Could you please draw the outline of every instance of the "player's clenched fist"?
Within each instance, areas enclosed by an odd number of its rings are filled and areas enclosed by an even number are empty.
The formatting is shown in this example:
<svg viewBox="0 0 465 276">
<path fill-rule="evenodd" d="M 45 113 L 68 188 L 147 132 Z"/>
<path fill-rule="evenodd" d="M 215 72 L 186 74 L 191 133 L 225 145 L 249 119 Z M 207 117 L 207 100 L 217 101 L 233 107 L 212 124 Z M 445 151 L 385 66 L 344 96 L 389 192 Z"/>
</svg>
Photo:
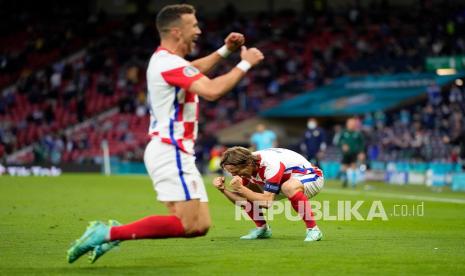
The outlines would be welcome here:
<svg viewBox="0 0 465 276">
<path fill-rule="evenodd" d="M 244 46 L 242 46 L 241 49 L 241 59 L 246 61 L 250 63 L 250 65 L 254 66 L 261 62 L 264 58 L 264 56 L 262 52 L 256 48 L 250 48 L 248 49 Z"/>
<path fill-rule="evenodd" d="M 243 45 L 244 45 L 245 41 L 244 35 L 240 33 L 233 32 L 229 34 L 224 41 L 226 46 L 228 50 L 232 52 L 236 50 Z"/>
<path fill-rule="evenodd" d="M 221 191 L 225 189 L 224 182 L 225 182 L 225 178 L 223 177 L 216 177 L 215 179 L 214 177 L 213 184 L 217 189 Z"/>
<path fill-rule="evenodd" d="M 242 178 L 238 176 L 234 176 L 230 183 L 232 188 L 236 191 L 239 192 L 243 186 L 242 179 Z"/>
</svg>

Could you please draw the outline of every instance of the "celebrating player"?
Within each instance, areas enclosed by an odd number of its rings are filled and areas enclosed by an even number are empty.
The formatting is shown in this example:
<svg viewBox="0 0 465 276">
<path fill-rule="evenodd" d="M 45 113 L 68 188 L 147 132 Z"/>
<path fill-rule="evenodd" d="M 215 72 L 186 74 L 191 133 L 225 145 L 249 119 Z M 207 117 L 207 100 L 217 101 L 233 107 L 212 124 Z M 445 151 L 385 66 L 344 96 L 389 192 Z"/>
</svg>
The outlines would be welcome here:
<svg viewBox="0 0 465 276">
<path fill-rule="evenodd" d="M 147 71 L 148 100 L 150 107 L 150 122 L 149 133 L 152 138 L 145 150 L 144 161 L 157 193 L 157 199 L 165 204 L 171 214 L 166 216 L 149 216 L 125 225 L 112 221 L 107 225 L 99 221 L 91 223 L 85 232 L 67 252 L 68 262 L 72 263 L 85 253 L 91 251 L 90 261 L 93 262 L 121 241 L 137 239 L 154 239 L 174 237 L 193 237 L 206 235 L 211 223 L 207 196 L 201 175 L 195 165 L 194 142 L 197 136 L 199 103 L 198 96 L 208 100 L 215 100 L 224 95 L 234 87 L 252 66 L 256 65 L 264 58 L 262 53 L 256 48 L 247 49 L 244 45 L 244 38 L 242 34 L 232 32 L 225 40 L 225 45 L 212 54 L 191 62 L 186 61 L 184 57 L 191 53 L 201 33 L 195 14 L 195 9 L 189 5 L 167 5 L 157 15 L 156 24 L 161 40 L 161 44 L 150 59 Z M 211 80 L 203 74 L 207 72 L 224 57 L 241 47 L 241 62 L 229 72 Z"/>
<path fill-rule="evenodd" d="M 247 213 L 258 227 L 240 239 L 258 239 L 271 237 L 271 231 L 261 213 L 257 212 L 262 207 L 270 207 L 277 194 L 281 194 L 288 198 L 292 206 L 304 220 L 307 228 L 305 242 L 318 241 L 322 239 L 322 234 L 315 222 L 308 199 L 319 193 L 325 183 L 322 172 L 319 168 L 315 167 L 301 155 L 290 150 L 279 148 L 272 148 L 254 152 L 242 147 L 232 147 L 224 152 L 221 162 L 221 166 L 234 176 L 231 182 L 234 192 L 225 189 L 224 182 L 224 177 L 216 177 L 212 183 L 233 203 L 246 201 L 253 206 L 248 206 Z M 263 191 L 257 190 L 255 185 L 262 187 Z"/>
</svg>

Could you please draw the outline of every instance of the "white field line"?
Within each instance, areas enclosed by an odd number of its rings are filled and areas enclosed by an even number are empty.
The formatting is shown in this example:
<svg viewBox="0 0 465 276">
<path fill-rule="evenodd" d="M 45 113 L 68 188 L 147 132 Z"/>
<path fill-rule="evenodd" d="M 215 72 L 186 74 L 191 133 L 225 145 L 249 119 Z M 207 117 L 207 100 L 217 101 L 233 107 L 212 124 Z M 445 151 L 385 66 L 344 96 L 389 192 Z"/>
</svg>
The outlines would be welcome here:
<svg viewBox="0 0 465 276">
<path fill-rule="evenodd" d="M 391 193 L 382 192 L 358 191 L 354 191 L 337 189 L 329 188 L 323 188 L 322 193 L 338 194 L 355 195 L 363 195 L 375 197 L 380 197 L 398 199 L 402 199 L 422 201 L 438 202 L 447 203 L 465 204 L 465 199 L 453 198 L 446 198 L 427 196 L 422 196 L 412 195 L 404 194 L 406 195 Z"/>
</svg>

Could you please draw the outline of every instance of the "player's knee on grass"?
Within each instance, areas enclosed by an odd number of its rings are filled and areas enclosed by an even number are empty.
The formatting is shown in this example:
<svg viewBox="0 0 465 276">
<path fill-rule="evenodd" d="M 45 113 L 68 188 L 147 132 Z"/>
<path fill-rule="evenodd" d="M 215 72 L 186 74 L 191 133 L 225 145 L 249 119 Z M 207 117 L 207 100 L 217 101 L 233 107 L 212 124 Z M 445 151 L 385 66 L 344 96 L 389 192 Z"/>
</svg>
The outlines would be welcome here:
<svg viewBox="0 0 465 276">
<path fill-rule="evenodd" d="M 206 222 L 200 222 L 190 225 L 184 225 L 186 236 L 190 237 L 194 237 L 203 236 L 207 234 L 209 230 L 210 226 L 210 224 Z"/>
<path fill-rule="evenodd" d="M 199 216 L 197 222 L 197 232 L 202 236 L 207 234 L 211 226 L 211 219 L 209 215 L 205 215 L 205 213 L 203 216 Z"/>
<path fill-rule="evenodd" d="M 208 204 L 203 202 L 199 202 L 199 200 L 191 200 L 191 201 L 168 203 L 167 205 L 173 215 L 177 216 L 181 221 L 184 231 L 186 237 L 191 237 L 202 236 L 206 234 L 210 228 L 211 222 L 210 216 L 208 208 Z"/>
<path fill-rule="evenodd" d="M 197 232 L 199 236 L 203 236 L 207 234 L 209 230 L 211 225 L 209 224 L 211 223 L 202 222 L 204 223 L 202 223 L 198 225 L 198 229 Z"/>
<path fill-rule="evenodd" d="M 186 217 L 181 219 L 184 229 L 186 236 L 193 237 L 206 235 L 211 225 L 211 221 L 210 218 L 199 218 L 198 216 L 194 218 L 190 217 Z"/>
</svg>

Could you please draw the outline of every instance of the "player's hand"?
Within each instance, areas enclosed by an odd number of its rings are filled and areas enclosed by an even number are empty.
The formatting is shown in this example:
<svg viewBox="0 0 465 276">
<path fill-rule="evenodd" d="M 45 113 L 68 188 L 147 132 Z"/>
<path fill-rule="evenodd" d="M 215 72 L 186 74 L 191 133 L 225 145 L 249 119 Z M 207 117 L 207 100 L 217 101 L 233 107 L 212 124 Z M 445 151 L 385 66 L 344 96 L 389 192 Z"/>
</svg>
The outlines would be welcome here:
<svg viewBox="0 0 465 276">
<path fill-rule="evenodd" d="M 226 46 L 228 50 L 232 52 L 237 50 L 238 49 L 243 45 L 244 45 L 245 41 L 244 35 L 240 33 L 232 32 L 226 37 L 224 41 Z"/>
<path fill-rule="evenodd" d="M 239 192 L 242 188 L 243 187 L 242 178 L 238 176 L 234 176 L 230 183 L 232 188 L 233 188 L 234 191 Z"/>
<path fill-rule="evenodd" d="M 225 178 L 223 177 L 216 177 L 215 179 L 214 177 L 213 184 L 218 190 L 223 191 L 225 188 L 224 184 L 225 182 Z"/>
<path fill-rule="evenodd" d="M 242 46 L 241 49 L 241 59 L 246 61 L 250 63 L 253 67 L 254 66 L 261 62 L 264 58 L 264 56 L 262 52 L 256 48 L 250 48 L 248 49 L 244 46 Z"/>
</svg>

